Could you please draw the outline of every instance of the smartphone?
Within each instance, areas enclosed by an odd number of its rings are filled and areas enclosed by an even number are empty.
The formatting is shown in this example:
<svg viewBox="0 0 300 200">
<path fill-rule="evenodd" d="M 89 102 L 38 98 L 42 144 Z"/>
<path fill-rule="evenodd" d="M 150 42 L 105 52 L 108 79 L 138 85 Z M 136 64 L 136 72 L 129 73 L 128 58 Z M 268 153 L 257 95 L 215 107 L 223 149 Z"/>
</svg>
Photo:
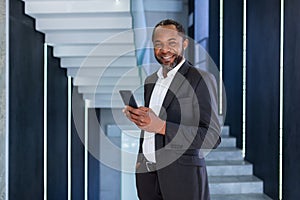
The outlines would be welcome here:
<svg viewBox="0 0 300 200">
<path fill-rule="evenodd" d="M 119 92 L 125 105 L 128 105 L 134 108 L 138 108 L 138 106 L 132 92 L 129 90 L 120 90 Z"/>
</svg>

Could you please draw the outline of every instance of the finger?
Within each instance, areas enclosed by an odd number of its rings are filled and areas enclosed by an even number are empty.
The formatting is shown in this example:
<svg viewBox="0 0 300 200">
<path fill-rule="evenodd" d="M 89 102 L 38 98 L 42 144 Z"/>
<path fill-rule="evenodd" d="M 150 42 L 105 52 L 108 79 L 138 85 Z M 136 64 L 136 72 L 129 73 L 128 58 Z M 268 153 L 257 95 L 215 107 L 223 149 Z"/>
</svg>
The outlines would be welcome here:
<svg viewBox="0 0 300 200">
<path fill-rule="evenodd" d="M 126 115 L 129 120 L 137 125 L 141 124 L 140 123 L 140 121 L 136 119 L 133 118 L 134 115 L 128 114 Z"/>
<path fill-rule="evenodd" d="M 129 120 L 134 123 L 139 127 L 145 126 L 146 124 L 145 122 L 144 124 L 144 119 L 142 119 L 142 117 L 131 112 L 129 111 L 132 110 L 132 109 L 126 106 L 123 110 L 124 113 Z"/>
<path fill-rule="evenodd" d="M 125 111 L 124 113 L 126 117 L 130 120 L 132 119 L 131 115 L 129 111 Z"/>
<path fill-rule="evenodd" d="M 138 109 L 143 111 L 148 112 L 150 108 L 141 106 L 141 107 L 138 108 Z"/>
<path fill-rule="evenodd" d="M 146 124 L 142 122 L 137 120 L 133 120 L 133 121 L 141 130 L 143 126 L 144 128 L 146 125 Z"/>
<path fill-rule="evenodd" d="M 140 122 L 137 120 L 132 119 L 131 121 L 137 125 L 140 125 Z"/>
<path fill-rule="evenodd" d="M 145 120 L 140 116 L 133 114 L 131 114 L 131 119 L 134 120 L 135 123 L 138 124 L 142 124 L 140 123 L 144 124 L 145 122 Z"/>
<path fill-rule="evenodd" d="M 127 110 L 126 109 L 124 113 L 127 118 L 131 121 L 134 119 L 138 118 L 137 117 L 136 115 Z"/>
<path fill-rule="evenodd" d="M 127 114 L 125 115 L 129 117 L 129 115 L 131 119 L 132 118 L 137 119 L 138 117 L 138 115 L 137 115 L 131 111 L 132 109 L 128 106 L 129 107 L 125 106 L 127 107 L 124 109 L 124 113 Z"/>
<path fill-rule="evenodd" d="M 136 115 L 140 116 L 144 116 L 148 113 L 147 112 L 143 110 L 138 108 L 138 109 L 133 108 L 129 106 L 128 109 L 130 112 Z"/>
<path fill-rule="evenodd" d="M 140 119 L 133 115 L 132 114 L 131 119 L 137 122 L 140 122 Z"/>
<path fill-rule="evenodd" d="M 121 111 L 127 116 L 131 115 L 130 114 L 130 111 L 128 107 L 129 106 L 125 106 L 125 108 Z"/>
</svg>

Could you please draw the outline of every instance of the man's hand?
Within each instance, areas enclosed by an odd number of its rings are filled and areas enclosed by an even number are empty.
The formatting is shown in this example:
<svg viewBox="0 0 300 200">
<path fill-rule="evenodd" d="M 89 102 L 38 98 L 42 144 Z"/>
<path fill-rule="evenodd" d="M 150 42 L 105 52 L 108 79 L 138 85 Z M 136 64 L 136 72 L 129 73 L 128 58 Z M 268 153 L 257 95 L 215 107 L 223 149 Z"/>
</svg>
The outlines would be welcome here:
<svg viewBox="0 0 300 200">
<path fill-rule="evenodd" d="M 123 110 L 128 119 L 134 123 L 141 129 L 148 132 L 158 133 L 163 135 L 165 134 L 165 130 L 166 122 L 160 119 L 152 110 L 152 109 L 145 107 L 140 107 L 136 109 L 129 106 L 126 106 Z"/>
</svg>

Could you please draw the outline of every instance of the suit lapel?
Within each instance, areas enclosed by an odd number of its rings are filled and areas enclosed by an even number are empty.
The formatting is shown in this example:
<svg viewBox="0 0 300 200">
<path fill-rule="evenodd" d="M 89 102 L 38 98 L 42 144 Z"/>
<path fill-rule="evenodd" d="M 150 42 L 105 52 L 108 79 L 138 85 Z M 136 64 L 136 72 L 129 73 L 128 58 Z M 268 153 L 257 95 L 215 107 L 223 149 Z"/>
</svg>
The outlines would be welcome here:
<svg viewBox="0 0 300 200">
<path fill-rule="evenodd" d="M 183 65 L 178 71 L 175 75 L 174 79 L 173 79 L 166 95 L 163 103 L 162 108 L 164 108 L 165 109 L 161 109 L 159 117 L 160 116 L 161 118 L 164 112 L 161 111 L 168 109 L 167 108 L 170 104 L 174 98 L 177 93 L 178 90 L 183 83 L 186 79 L 186 77 L 185 76 L 190 66 L 188 65 L 187 60 Z"/>
<path fill-rule="evenodd" d="M 150 101 L 151 96 L 156 82 L 158 78 L 157 74 L 155 73 L 153 74 L 146 80 L 145 87 L 145 94 L 144 99 L 145 103 L 145 107 L 149 107 Z"/>
</svg>

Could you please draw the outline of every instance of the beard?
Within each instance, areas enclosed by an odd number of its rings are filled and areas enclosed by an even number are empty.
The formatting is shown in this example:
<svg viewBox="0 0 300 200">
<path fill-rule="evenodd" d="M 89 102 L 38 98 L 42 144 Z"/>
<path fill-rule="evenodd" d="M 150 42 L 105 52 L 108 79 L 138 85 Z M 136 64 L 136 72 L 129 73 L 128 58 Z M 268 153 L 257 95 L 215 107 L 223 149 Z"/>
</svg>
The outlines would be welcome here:
<svg viewBox="0 0 300 200">
<path fill-rule="evenodd" d="M 161 64 L 162 67 L 168 71 L 172 70 L 174 68 L 182 61 L 183 57 L 182 55 L 174 55 L 176 56 L 173 62 L 172 62 L 168 64 L 164 64 L 162 60 L 157 57 L 155 57 L 157 61 Z"/>
</svg>

